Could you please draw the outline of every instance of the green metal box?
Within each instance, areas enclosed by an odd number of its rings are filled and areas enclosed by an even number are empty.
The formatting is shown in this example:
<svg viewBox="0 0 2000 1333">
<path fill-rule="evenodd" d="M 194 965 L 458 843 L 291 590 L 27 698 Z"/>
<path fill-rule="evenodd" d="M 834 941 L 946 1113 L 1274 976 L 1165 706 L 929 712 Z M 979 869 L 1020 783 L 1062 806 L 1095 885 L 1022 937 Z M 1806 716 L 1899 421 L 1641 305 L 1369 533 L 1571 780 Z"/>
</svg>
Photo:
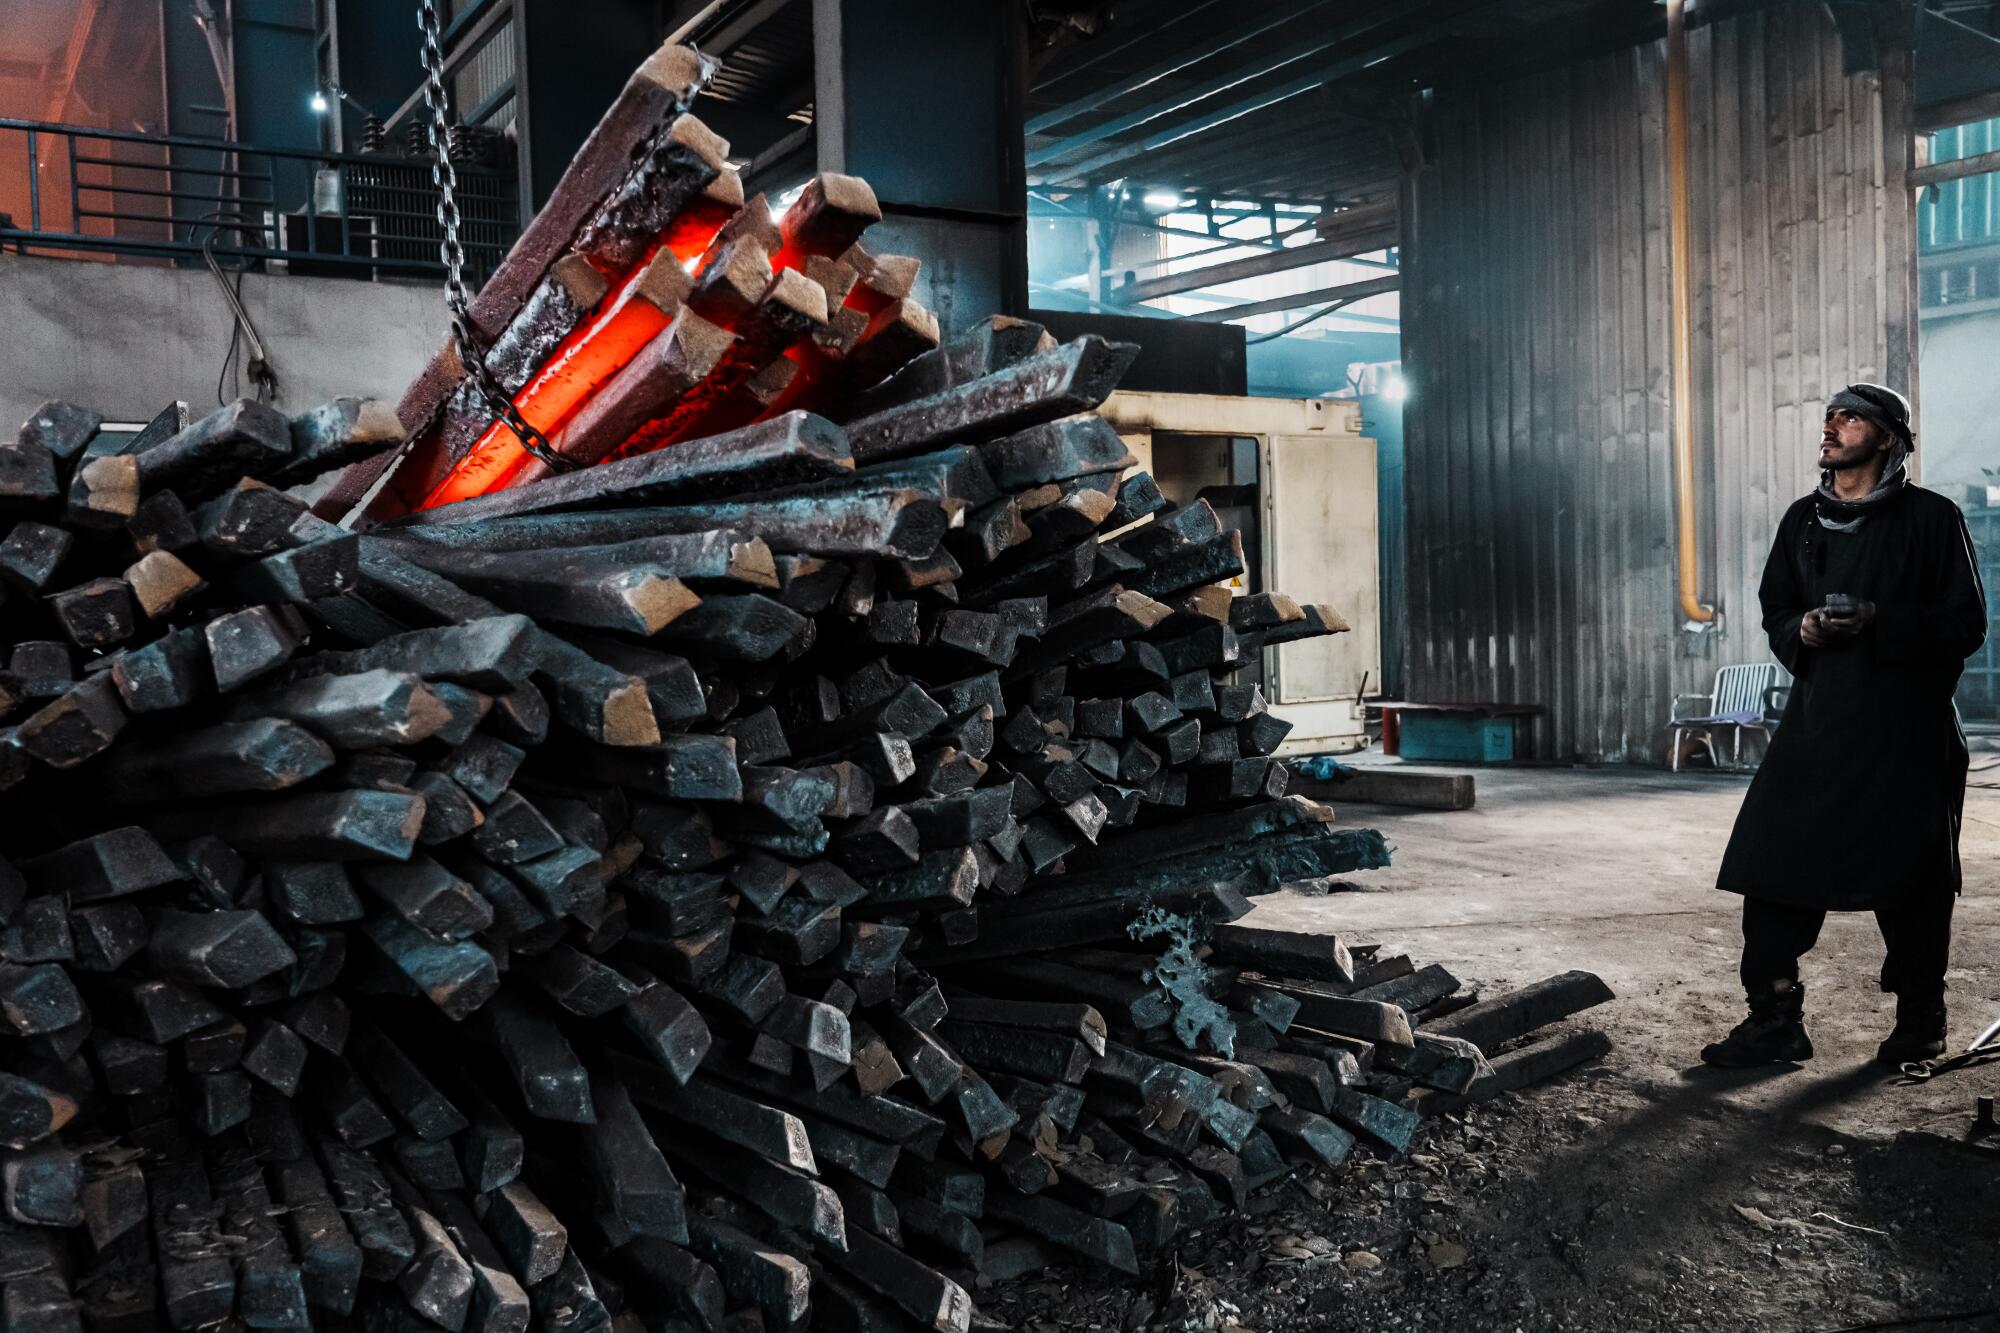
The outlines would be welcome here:
<svg viewBox="0 0 2000 1333">
<path fill-rule="evenodd" d="M 1411 709 L 1400 717 L 1399 756 L 1405 760 L 1474 763 L 1510 762 L 1514 757 L 1515 722 L 1510 718 L 1479 717 Z"/>
</svg>

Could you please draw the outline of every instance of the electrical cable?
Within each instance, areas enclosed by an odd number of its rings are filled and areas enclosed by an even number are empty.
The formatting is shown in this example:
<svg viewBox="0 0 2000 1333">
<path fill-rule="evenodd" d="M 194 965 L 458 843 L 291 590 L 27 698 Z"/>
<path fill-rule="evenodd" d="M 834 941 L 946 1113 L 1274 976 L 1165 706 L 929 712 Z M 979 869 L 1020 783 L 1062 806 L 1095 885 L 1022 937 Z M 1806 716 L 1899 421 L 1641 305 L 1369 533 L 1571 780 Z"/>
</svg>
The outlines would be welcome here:
<svg viewBox="0 0 2000 1333">
<path fill-rule="evenodd" d="M 215 391 L 218 406 L 226 406 L 228 401 L 225 383 L 230 377 L 232 367 L 237 360 L 241 337 L 241 327 L 232 320 L 230 335 L 218 374 Z"/>
<path fill-rule="evenodd" d="M 223 222 L 232 221 L 240 225 L 253 222 L 246 215 L 230 210 L 213 210 L 202 215 L 200 222 L 209 226 L 200 243 L 203 259 L 232 313 L 232 332 L 218 376 L 217 395 L 219 405 L 226 405 L 223 386 L 238 355 L 240 345 L 246 338 L 251 356 L 247 368 L 253 382 L 257 401 L 267 403 L 276 400 L 280 390 L 278 378 L 270 363 L 265 345 L 241 299 L 243 278 L 248 266 L 247 258 L 238 268 L 233 288 L 214 252 L 214 246 Z"/>
</svg>

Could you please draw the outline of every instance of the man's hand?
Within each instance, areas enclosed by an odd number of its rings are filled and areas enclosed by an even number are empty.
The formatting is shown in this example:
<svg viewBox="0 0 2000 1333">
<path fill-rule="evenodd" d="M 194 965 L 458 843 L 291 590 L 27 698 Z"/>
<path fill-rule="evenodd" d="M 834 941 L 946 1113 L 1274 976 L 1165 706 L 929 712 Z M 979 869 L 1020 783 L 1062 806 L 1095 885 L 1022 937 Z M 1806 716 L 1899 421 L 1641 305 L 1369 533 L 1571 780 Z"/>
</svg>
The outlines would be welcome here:
<svg viewBox="0 0 2000 1333">
<path fill-rule="evenodd" d="M 1854 639 L 1873 624 L 1878 611 L 1873 601 L 1859 601 L 1849 615 L 1835 616 L 1821 607 L 1808 611 L 1802 618 L 1800 629 L 1801 642 L 1807 647 L 1817 649 L 1839 646 Z"/>
<path fill-rule="evenodd" d="M 1836 615 L 1822 611 L 1824 626 L 1840 640 L 1849 640 L 1859 636 L 1874 623 L 1877 613 L 1876 604 L 1871 601 L 1857 601 L 1851 613 L 1844 615 Z"/>
</svg>

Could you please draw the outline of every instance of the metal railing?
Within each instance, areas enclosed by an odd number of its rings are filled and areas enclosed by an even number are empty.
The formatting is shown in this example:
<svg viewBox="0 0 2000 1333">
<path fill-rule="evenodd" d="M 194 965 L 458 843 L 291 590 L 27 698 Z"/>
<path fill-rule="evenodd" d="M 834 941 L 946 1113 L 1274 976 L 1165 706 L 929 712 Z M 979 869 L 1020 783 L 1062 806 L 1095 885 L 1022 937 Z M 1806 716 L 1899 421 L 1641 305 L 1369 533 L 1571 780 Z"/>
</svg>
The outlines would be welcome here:
<svg viewBox="0 0 2000 1333">
<path fill-rule="evenodd" d="M 0 118 L 0 250 L 72 256 L 97 253 L 175 261 L 200 258 L 204 251 L 257 268 L 319 275 L 441 277 L 436 199 L 428 161 L 395 156 L 268 148 L 189 136 L 158 135 Z M 462 162 L 457 170 L 469 280 L 483 282 L 519 233 L 518 200 L 514 171 Z"/>
</svg>

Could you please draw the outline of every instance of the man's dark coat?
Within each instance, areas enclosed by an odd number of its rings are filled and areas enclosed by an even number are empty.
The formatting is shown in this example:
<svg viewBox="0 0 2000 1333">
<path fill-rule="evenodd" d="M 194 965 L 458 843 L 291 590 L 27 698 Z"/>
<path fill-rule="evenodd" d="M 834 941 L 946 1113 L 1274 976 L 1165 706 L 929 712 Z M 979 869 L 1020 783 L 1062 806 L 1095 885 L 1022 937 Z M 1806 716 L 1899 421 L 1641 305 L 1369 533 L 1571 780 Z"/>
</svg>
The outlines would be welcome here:
<svg viewBox="0 0 2000 1333">
<path fill-rule="evenodd" d="M 1820 525 L 1811 495 L 1792 505 L 1781 522 L 1759 589 L 1764 622 L 1773 653 L 1797 678 L 1769 750 L 1746 795 L 1721 866 L 1718 888 L 1796 906 L 1838 910 L 1893 908 L 1921 895 L 1956 892 L 1961 884 L 1957 845 L 1969 758 L 1952 699 L 1965 659 L 1982 644 L 1986 630 L 1985 598 L 1964 520 L 1949 499 L 1908 484 L 1871 511 L 1857 531 L 1839 532 Z M 1839 592 L 1877 604 L 1875 623 L 1857 638 L 1833 647 L 1808 649 L 1799 637 L 1802 616 Z"/>
</svg>

